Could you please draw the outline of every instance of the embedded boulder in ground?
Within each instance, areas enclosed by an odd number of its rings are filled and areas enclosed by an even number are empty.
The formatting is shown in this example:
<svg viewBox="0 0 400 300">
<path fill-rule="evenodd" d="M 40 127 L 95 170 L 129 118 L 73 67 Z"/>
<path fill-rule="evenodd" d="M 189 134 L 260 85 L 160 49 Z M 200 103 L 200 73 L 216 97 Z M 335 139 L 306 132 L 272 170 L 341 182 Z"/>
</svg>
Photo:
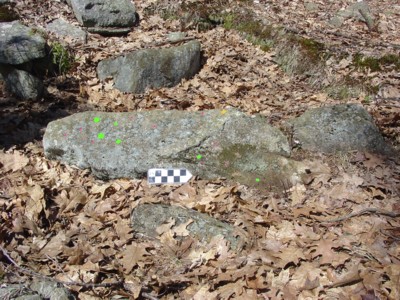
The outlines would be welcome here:
<svg viewBox="0 0 400 300">
<path fill-rule="evenodd" d="M 108 35 L 129 33 L 136 20 L 136 12 L 134 4 L 129 0 L 115 0 L 111 1 L 105 0 L 69 0 L 68 2 L 72 7 L 74 13 L 77 19 L 82 26 L 87 27 L 89 32 L 93 32 Z"/>
<path fill-rule="evenodd" d="M 186 209 L 181 207 L 161 204 L 141 204 L 134 209 L 131 216 L 132 229 L 136 232 L 152 238 L 159 238 L 162 233 L 159 229 L 160 226 L 170 222 L 171 230 L 177 234 L 177 238 L 184 240 L 186 235 L 198 240 L 202 243 L 209 243 L 215 237 L 219 235 L 229 242 L 231 249 L 240 251 L 247 242 L 245 234 L 241 229 L 213 218 L 206 214 L 190 209 Z M 183 236 L 178 236 L 183 230 L 173 231 L 183 224 L 189 224 L 183 229 L 187 230 Z"/>
<path fill-rule="evenodd" d="M 309 110 L 299 117 L 288 122 L 293 125 L 293 139 L 298 141 L 303 149 L 321 152 L 332 153 L 339 151 L 348 151 L 357 150 L 389 155 L 393 153 L 391 146 L 387 144 L 378 129 L 375 125 L 372 117 L 362 106 L 355 104 L 345 104 L 325 107 Z"/>
<path fill-rule="evenodd" d="M 178 84 L 184 78 L 188 79 L 196 74 L 200 68 L 200 43 L 197 41 L 192 41 L 180 46 L 167 48 L 138 50 L 116 58 L 108 59 L 102 61 L 98 64 L 97 71 L 100 80 L 104 80 L 107 78 L 112 78 L 115 84 L 115 88 L 123 92 L 142 93 L 148 88 L 171 87 Z"/>
<path fill-rule="evenodd" d="M 90 168 L 94 175 L 102 179 L 119 178 L 144 178 L 149 168 L 186 168 L 194 175 L 206 179 L 212 179 L 223 177 L 246 184 L 250 184 L 260 177 L 270 180 L 268 184 L 278 185 L 284 182 L 289 184 L 299 181 L 299 163 L 286 158 L 291 154 L 287 139 L 278 129 L 271 127 L 266 119 L 260 116 L 248 116 L 238 111 L 230 110 L 212 110 L 201 112 L 177 111 L 149 111 L 122 113 L 88 112 L 80 113 L 48 123 L 43 142 L 45 154 L 49 159 L 54 159 L 83 168 Z"/>
</svg>

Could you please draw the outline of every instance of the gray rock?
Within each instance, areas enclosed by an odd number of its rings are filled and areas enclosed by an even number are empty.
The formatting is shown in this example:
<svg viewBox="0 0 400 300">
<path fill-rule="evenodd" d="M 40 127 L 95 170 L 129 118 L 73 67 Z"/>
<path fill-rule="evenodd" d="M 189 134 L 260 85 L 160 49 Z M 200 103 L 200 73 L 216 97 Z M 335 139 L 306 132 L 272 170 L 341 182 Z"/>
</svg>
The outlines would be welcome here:
<svg viewBox="0 0 400 300">
<path fill-rule="evenodd" d="M 336 27 L 340 27 L 347 19 L 352 18 L 356 19 L 360 21 L 366 22 L 369 28 L 373 26 L 374 22 L 370 9 L 367 2 L 365 1 L 361 1 L 348 6 L 346 9 L 338 11 L 329 21 L 330 24 Z"/>
<path fill-rule="evenodd" d="M 29 293 L 29 290 L 22 284 L 1 284 L 0 287 L 0 299 L 14 299 L 25 294 Z"/>
<path fill-rule="evenodd" d="M 17 21 L 0 23 L 0 63 L 15 65 L 22 64 L 31 60 L 45 57 L 46 53 L 45 49 L 46 43 L 43 37 L 32 29 L 23 25 Z"/>
<path fill-rule="evenodd" d="M 63 287 L 59 287 L 58 283 L 49 281 L 41 280 L 37 280 L 30 284 L 28 282 L 24 284 L 6 284 L 0 286 L 0 299 L 30 300 L 39 300 L 43 299 L 58 300 L 70 300 L 75 299 L 69 290 Z"/>
<path fill-rule="evenodd" d="M 247 241 L 245 236 L 242 234 L 240 229 L 228 224 L 215 219 L 206 214 L 200 213 L 194 210 L 182 208 L 177 206 L 173 206 L 160 204 L 142 204 L 134 209 L 131 216 L 131 223 L 134 231 L 154 238 L 159 238 L 159 235 L 156 231 L 157 227 L 168 222 L 170 218 L 175 220 L 175 227 L 187 222 L 190 220 L 194 220 L 186 228 L 189 232 L 191 237 L 197 239 L 203 243 L 209 243 L 213 237 L 220 235 L 230 242 L 230 247 L 234 250 L 241 250 Z"/>
<path fill-rule="evenodd" d="M 187 33 L 185 32 L 172 32 L 170 33 L 169 33 L 167 37 L 168 41 L 172 42 L 176 42 L 184 39 L 185 37 L 186 39 Z"/>
<path fill-rule="evenodd" d="M 58 300 L 72 300 L 76 298 L 70 293 L 69 290 L 61 286 L 59 286 L 57 282 L 48 281 L 44 280 L 38 280 L 30 284 L 30 289 L 38 293 L 43 299 Z"/>
<path fill-rule="evenodd" d="M 7 89 L 17 97 L 21 99 L 39 99 L 43 94 L 44 87 L 43 86 L 43 82 L 38 78 L 27 72 L 23 70 L 14 69 L 6 75 L 6 79 L 5 80 Z"/>
<path fill-rule="evenodd" d="M 316 3 L 310 2 L 306 2 L 305 1 L 304 6 L 307 11 L 313 12 L 318 10 L 319 8 L 318 4 Z"/>
<path fill-rule="evenodd" d="M 102 179 L 117 178 L 144 178 L 149 168 L 186 168 L 193 174 L 206 179 L 225 177 L 244 183 L 253 182 L 257 176 L 271 177 L 271 182 L 284 179 L 292 182 L 296 180 L 297 164 L 282 156 L 290 156 L 290 149 L 286 138 L 278 129 L 271 127 L 266 119 L 260 116 L 250 117 L 236 110 L 211 110 L 203 112 L 173 111 L 152 111 L 121 113 L 89 112 L 80 113 L 54 121 L 48 124 L 43 140 L 45 155 L 50 159 L 55 159 L 84 168 L 90 168 L 94 175 Z M 100 122 L 94 122 L 95 118 L 99 118 Z"/>
<path fill-rule="evenodd" d="M 392 149 L 384 140 L 378 129 L 374 124 L 373 119 L 369 114 L 362 106 L 354 104 L 343 104 L 309 110 L 299 117 L 289 122 L 293 125 L 294 133 L 293 138 L 301 143 L 302 148 L 315 151 L 320 151 L 328 153 L 333 153 L 339 151 L 349 151 L 356 150 L 365 151 L 383 154 L 388 154 L 392 153 Z"/>
<path fill-rule="evenodd" d="M 77 27 L 72 25 L 68 22 L 62 19 L 57 19 L 47 24 L 46 28 L 51 32 L 52 32 L 61 37 L 69 37 L 75 40 L 85 43 L 87 38 L 87 33 L 80 28 Z"/>
<path fill-rule="evenodd" d="M 45 299 L 38 295 L 22 295 L 24 296 L 20 296 L 16 298 L 13 298 L 13 300 L 41 300 Z"/>
<path fill-rule="evenodd" d="M 136 18 L 135 14 L 136 12 L 135 7 L 131 1 L 127 0 L 115 0 L 111 1 L 107 0 L 69 0 L 77 20 L 85 27 L 92 28 L 106 28 L 110 27 L 123 28 L 129 28 L 134 25 Z"/>
<path fill-rule="evenodd" d="M 109 77 L 113 78 L 117 89 L 123 92 L 143 93 L 148 88 L 170 87 L 176 85 L 184 78 L 189 78 L 195 75 L 200 69 L 200 43 L 197 41 L 191 41 L 183 45 L 175 47 L 159 49 L 149 49 L 136 51 L 113 59 L 107 59 L 102 61 L 98 64 L 97 71 L 99 79 L 103 80 Z"/>
<path fill-rule="evenodd" d="M 87 32 L 99 34 L 105 36 L 115 36 L 124 35 L 130 32 L 131 30 L 131 28 L 127 28 L 109 27 L 89 27 Z"/>
</svg>

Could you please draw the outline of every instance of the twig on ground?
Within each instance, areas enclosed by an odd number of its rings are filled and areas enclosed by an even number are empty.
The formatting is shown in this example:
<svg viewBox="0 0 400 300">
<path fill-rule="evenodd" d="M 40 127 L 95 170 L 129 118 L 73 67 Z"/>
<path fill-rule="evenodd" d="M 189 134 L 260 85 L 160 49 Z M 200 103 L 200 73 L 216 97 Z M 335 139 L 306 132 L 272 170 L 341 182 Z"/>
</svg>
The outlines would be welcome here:
<svg viewBox="0 0 400 300">
<path fill-rule="evenodd" d="M 173 41 L 166 41 L 155 43 L 154 46 L 160 46 L 168 44 L 175 44 L 183 42 L 190 41 L 196 39 L 193 37 L 187 37 Z"/>
<path fill-rule="evenodd" d="M 318 220 L 324 223 L 328 223 L 339 222 L 344 221 L 353 217 L 359 216 L 368 213 L 373 213 L 381 215 L 385 215 L 390 217 L 395 218 L 400 216 L 400 213 L 390 212 L 392 211 L 387 211 L 375 208 L 366 208 L 357 212 L 351 213 L 349 214 L 338 218 L 326 220 Z"/>
<path fill-rule="evenodd" d="M 81 286 L 87 288 L 107 287 L 111 287 L 116 286 L 123 284 L 123 281 L 118 281 L 107 283 L 87 283 L 71 281 L 72 282 L 66 282 L 55 279 L 41 274 L 26 268 L 20 266 L 12 259 L 8 253 L 4 248 L 0 246 L 0 250 L 3 254 L 18 271 L 27 275 L 30 275 L 41 279 L 50 281 L 54 282 L 68 286 Z"/>
<path fill-rule="evenodd" d="M 382 230 L 379 231 L 384 235 L 393 239 L 396 241 L 400 241 L 400 238 L 398 237 L 396 237 L 386 233 Z"/>
</svg>

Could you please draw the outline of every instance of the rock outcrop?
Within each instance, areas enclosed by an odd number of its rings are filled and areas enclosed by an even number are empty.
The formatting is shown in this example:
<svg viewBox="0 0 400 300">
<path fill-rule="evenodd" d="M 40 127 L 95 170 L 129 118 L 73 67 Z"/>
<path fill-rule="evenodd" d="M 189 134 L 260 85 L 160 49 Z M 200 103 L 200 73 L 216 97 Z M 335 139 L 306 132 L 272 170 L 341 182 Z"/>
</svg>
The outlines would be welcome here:
<svg viewBox="0 0 400 300">
<path fill-rule="evenodd" d="M 298 164 L 286 157 L 291 153 L 286 137 L 277 129 L 270 126 L 265 118 L 259 116 L 250 117 L 236 110 L 210 110 L 203 112 L 173 111 L 154 111 L 119 113 L 89 112 L 80 113 L 49 123 L 43 141 L 46 156 L 51 159 L 55 159 L 84 168 L 90 168 L 97 177 L 104 179 L 125 177 L 130 178 L 144 178 L 149 168 L 186 168 L 193 174 L 206 179 L 222 177 L 249 184 L 259 177 L 270 179 L 271 185 L 283 181 L 297 182 Z"/>
</svg>

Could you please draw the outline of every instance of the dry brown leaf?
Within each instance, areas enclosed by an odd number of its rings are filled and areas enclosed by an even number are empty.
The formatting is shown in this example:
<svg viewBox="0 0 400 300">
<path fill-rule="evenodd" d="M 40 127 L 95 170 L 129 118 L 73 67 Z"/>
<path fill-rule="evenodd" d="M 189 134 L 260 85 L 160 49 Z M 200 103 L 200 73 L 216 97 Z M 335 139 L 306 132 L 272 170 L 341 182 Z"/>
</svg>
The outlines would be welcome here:
<svg viewBox="0 0 400 300">
<path fill-rule="evenodd" d="M 43 257 L 47 257 L 54 258 L 64 251 L 64 247 L 68 247 L 66 245 L 70 242 L 70 238 L 65 235 L 65 232 L 61 231 L 56 234 L 58 235 L 52 237 L 48 242 L 45 247 L 41 249 L 40 254 Z"/>
<path fill-rule="evenodd" d="M 120 262 L 123 267 L 124 271 L 125 274 L 129 274 L 136 265 L 140 262 L 142 262 L 146 260 L 148 255 L 150 255 L 147 251 L 144 246 L 136 243 L 132 243 L 131 245 L 127 245 L 121 254 Z"/>
<path fill-rule="evenodd" d="M 37 184 L 33 186 L 26 186 L 25 188 L 29 196 L 26 201 L 26 203 L 25 214 L 27 218 L 33 221 L 37 221 L 39 217 L 39 215 L 45 208 L 44 192 L 42 188 L 38 185 Z"/>
<path fill-rule="evenodd" d="M 23 168 L 28 165 L 29 161 L 29 158 L 22 154 L 18 151 L 15 150 L 11 153 L 5 153 L 2 151 L 0 151 L 0 163 L 2 172 L 6 173 L 10 171 L 14 172 L 19 170 Z"/>
<path fill-rule="evenodd" d="M 184 237 L 189 235 L 191 233 L 185 228 L 192 223 L 194 222 L 192 221 L 194 220 L 190 219 L 185 223 L 183 223 L 177 226 L 173 226 L 175 227 L 171 230 L 177 235 L 175 236 L 180 236 Z"/>
</svg>

